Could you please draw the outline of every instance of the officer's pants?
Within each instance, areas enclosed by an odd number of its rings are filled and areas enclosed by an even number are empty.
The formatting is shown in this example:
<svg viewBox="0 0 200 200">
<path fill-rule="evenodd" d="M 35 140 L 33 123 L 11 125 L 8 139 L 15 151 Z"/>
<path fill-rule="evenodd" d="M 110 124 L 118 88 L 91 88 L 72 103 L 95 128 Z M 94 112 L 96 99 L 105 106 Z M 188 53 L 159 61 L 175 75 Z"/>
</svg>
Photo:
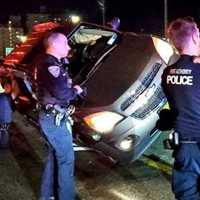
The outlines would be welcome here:
<svg viewBox="0 0 200 200">
<path fill-rule="evenodd" d="M 3 148 L 8 148 L 9 146 L 9 137 L 10 139 L 9 132 L 9 124 L 5 124 L 1 125 L 0 123 L 0 149 Z"/>
<path fill-rule="evenodd" d="M 180 146 L 174 153 L 175 160 L 174 165 L 172 177 L 172 189 L 174 193 L 177 200 L 200 200 L 199 184 L 200 176 L 200 144 L 196 143 L 190 143 L 188 144 L 181 144 Z"/>
<path fill-rule="evenodd" d="M 41 112 L 39 116 L 39 122 L 41 126 L 43 132 L 50 146 L 47 159 L 46 159 L 43 173 L 42 178 L 40 199 L 48 200 L 52 196 L 56 196 L 57 193 L 59 200 L 73 200 L 75 195 L 74 178 L 73 172 L 74 170 L 74 154 L 72 142 L 72 137 L 71 130 L 69 130 L 69 124 L 66 125 L 66 122 L 62 122 L 59 127 L 55 126 L 54 119 L 55 118 L 53 114 L 48 114 Z"/>
</svg>

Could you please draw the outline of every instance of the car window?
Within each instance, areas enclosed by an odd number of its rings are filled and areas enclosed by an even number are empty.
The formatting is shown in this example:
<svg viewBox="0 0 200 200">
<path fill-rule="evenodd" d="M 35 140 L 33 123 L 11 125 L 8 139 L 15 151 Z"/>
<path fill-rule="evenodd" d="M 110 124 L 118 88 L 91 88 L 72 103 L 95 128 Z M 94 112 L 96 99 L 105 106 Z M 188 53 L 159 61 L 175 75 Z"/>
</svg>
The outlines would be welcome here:
<svg viewBox="0 0 200 200">
<path fill-rule="evenodd" d="M 105 30 L 102 28 L 82 25 L 69 37 L 70 45 L 72 49 L 71 57 L 70 62 L 70 71 L 73 78 L 76 83 L 80 83 L 80 82 L 84 81 L 87 75 L 91 70 L 99 59 L 100 58 L 116 44 L 119 38 L 118 33 L 115 32 L 110 30 Z"/>
</svg>

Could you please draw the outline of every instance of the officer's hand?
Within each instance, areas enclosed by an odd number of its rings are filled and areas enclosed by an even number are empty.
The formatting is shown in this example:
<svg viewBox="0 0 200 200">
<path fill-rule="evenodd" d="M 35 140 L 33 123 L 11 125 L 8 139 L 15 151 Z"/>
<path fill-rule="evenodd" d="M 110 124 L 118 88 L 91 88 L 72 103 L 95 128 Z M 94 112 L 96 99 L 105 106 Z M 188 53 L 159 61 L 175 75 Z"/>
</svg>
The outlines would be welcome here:
<svg viewBox="0 0 200 200">
<path fill-rule="evenodd" d="M 72 87 L 76 89 L 78 94 L 80 94 L 84 91 L 83 90 L 79 85 L 74 85 L 76 86 Z"/>
<path fill-rule="evenodd" d="M 193 62 L 196 63 L 200 63 L 200 56 L 197 56 L 193 58 Z"/>
</svg>

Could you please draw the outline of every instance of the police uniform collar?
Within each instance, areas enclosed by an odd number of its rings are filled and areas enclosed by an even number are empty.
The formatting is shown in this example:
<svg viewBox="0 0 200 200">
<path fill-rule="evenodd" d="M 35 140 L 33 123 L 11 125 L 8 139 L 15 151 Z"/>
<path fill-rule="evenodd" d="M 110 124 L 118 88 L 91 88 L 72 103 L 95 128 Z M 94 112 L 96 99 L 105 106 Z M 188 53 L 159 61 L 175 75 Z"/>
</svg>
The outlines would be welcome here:
<svg viewBox="0 0 200 200">
<path fill-rule="evenodd" d="M 193 58 L 194 56 L 183 54 L 179 55 L 181 56 L 181 59 L 188 60 L 194 59 Z"/>
<path fill-rule="evenodd" d="M 52 55 L 47 53 L 45 53 L 48 58 L 49 61 L 52 61 L 56 63 L 60 64 L 61 62 L 59 59 Z"/>
</svg>

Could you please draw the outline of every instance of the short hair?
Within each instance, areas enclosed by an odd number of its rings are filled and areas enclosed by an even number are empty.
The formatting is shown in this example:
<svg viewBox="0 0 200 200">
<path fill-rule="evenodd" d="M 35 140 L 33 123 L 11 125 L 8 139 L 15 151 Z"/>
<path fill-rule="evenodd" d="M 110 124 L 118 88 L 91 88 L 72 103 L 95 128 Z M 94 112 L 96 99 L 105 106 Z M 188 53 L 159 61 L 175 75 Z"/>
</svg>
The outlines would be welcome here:
<svg viewBox="0 0 200 200">
<path fill-rule="evenodd" d="M 167 29 L 167 36 L 174 46 L 179 52 L 181 52 L 187 44 L 189 40 L 196 31 L 197 29 L 196 30 L 197 25 L 192 17 L 186 17 L 182 18 L 179 18 L 175 20 L 170 23 Z"/>
<path fill-rule="evenodd" d="M 43 43 L 45 48 L 47 48 L 52 45 L 52 43 L 56 40 L 62 35 L 65 35 L 59 32 L 50 32 L 44 39 Z"/>
</svg>

